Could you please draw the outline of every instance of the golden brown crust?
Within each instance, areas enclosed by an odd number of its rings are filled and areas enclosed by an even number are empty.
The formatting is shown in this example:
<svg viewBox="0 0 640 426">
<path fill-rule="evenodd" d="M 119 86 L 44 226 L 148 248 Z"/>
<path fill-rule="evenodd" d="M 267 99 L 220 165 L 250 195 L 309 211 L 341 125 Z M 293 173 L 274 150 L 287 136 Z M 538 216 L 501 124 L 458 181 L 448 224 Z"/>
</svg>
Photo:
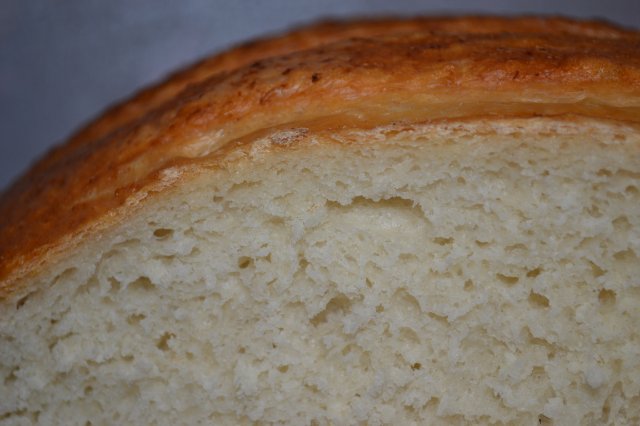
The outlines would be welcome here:
<svg viewBox="0 0 640 426">
<path fill-rule="evenodd" d="M 178 94 L 188 86 L 224 71 L 232 70 L 264 58 L 281 55 L 349 38 L 364 38 L 394 33 L 423 32 L 475 34 L 500 33 L 571 34 L 603 38 L 616 38 L 634 33 L 600 22 L 590 22 L 574 21 L 563 18 L 543 18 L 529 17 L 508 19 L 485 16 L 484 17 L 446 18 L 425 17 L 401 20 L 375 19 L 355 21 L 331 21 L 323 22 L 291 32 L 282 36 L 249 42 L 221 54 L 210 57 L 186 69 L 176 73 L 161 84 L 143 91 L 133 98 L 114 107 L 97 120 L 78 132 L 71 140 L 72 144 L 85 142 L 104 136 L 121 126 L 131 122 L 147 113 Z"/>
<path fill-rule="evenodd" d="M 45 158 L 0 197 L 0 298 L 14 292 L 19 278 L 31 273 L 77 242 L 83 234 L 117 222 L 151 192 L 160 192 L 175 184 L 167 181 L 163 170 L 179 165 L 186 176 L 190 169 L 217 164 L 223 153 L 237 148 L 233 141 L 265 128 L 303 124 L 310 128 L 370 127 L 398 120 L 413 121 L 480 115 L 515 116 L 574 114 L 640 123 L 640 34 L 602 24 L 553 19 L 450 18 L 323 24 L 282 37 L 246 45 L 203 62 L 114 109 Z"/>
</svg>

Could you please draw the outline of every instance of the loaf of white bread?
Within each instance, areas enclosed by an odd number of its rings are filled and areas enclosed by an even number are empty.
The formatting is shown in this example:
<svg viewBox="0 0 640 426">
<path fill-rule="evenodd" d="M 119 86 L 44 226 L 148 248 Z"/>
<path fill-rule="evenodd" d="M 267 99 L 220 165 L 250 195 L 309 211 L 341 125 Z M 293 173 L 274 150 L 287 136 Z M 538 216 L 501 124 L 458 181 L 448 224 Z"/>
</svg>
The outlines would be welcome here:
<svg viewBox="0 0 640 426">
<path fill-rule="evenodd" d="M 338 425 L 640 425 L 640 33 L 601 23 L 563 19 L 466 17 L 324 23 L 242 46 L 201 62 L 114 108 L 39 161 L 0 198 L 0 425 L 247 424 Z"/>
</svg>

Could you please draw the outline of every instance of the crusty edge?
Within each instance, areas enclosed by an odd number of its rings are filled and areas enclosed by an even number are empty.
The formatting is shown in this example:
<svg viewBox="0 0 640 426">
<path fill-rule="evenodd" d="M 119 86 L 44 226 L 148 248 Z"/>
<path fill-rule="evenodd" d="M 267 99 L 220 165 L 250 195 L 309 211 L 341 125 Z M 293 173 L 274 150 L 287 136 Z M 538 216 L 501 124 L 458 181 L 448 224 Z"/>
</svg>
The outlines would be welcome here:
<svg viewBox="0 0 640 426">
<path fill-rule="evenodd" d="M 488 114 L 490 118 L 574 114 L 629 123 L 640 123 L 640 35 L 621 32 L 615 37 L 599 37 L 553 30 L 539 33 L 455 33 L 413 32 L 344 40 L 282 56 L 277 56 L 213 76 L 185 89 L 180 95 L 109 135 L 82 143 L 65 145 L 13 185 L 0 199 L 0 298 L 14 292 L 21 278 L 51 262 L 55 254 L 70 249 L 78 239 L 119 222 L 133 209 L 147 202 L 146 194 L 163 192 L 177 183 L 168 184 L 163 171 L 177 166 L 197 171 L 203 163 L 214 164 L 221 153 L 239 148 L 235 142 L 254 132 L 303 122 L 321 129 L 364 128 L 400 120 L 412 122 Z"/>
</svg>

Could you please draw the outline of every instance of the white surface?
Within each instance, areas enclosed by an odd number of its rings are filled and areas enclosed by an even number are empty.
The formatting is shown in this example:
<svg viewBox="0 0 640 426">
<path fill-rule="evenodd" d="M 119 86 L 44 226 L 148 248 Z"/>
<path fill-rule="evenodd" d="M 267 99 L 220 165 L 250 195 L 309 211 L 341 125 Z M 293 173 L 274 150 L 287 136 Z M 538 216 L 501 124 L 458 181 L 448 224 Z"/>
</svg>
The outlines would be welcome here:
<svg viewBox="0 0 640 426">
<path fill-rule="evenodd" d="M 516 1 L 500 0 L 478 1 L 346 0 L 305 1 L 293 0 L 247 0 L 232 2 L 196 0 L 176 2 L 165 0 L 67 0 L 63 2 L 40 0 L 0 0 L 0 152 L 0 188 L 4 187 L 34 159 L 114 102 L 128 96 L 141 87 L 157 81 L 176 68 L 235 43 L 270 32 L 276 32 L 323 17 L 338 16 L 391 14 L 480 13 L 539 13 L 604 18 L 630 27 L 640 27 L 640 2 L 625 0 L 560 2 L 552 0 Z"/>
</svg>

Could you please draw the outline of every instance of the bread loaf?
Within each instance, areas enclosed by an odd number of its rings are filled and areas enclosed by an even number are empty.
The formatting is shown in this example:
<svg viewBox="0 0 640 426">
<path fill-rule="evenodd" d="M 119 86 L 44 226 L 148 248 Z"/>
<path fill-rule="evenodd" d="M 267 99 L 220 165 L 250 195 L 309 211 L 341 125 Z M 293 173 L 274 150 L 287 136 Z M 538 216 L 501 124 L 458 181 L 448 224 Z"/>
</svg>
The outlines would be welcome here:
<svg viewBox="0 0 640 426">
<path fill-rule="evenodd" d="M 423 18 L 321 24 L 234 49 L 198 64 L 113 109 L 39 161 L 0 197 L 0 425 L 204 424 L 363 424 L 640 425 L 640 33 L 600 23 L 553 18 Z"/>
</svg>

